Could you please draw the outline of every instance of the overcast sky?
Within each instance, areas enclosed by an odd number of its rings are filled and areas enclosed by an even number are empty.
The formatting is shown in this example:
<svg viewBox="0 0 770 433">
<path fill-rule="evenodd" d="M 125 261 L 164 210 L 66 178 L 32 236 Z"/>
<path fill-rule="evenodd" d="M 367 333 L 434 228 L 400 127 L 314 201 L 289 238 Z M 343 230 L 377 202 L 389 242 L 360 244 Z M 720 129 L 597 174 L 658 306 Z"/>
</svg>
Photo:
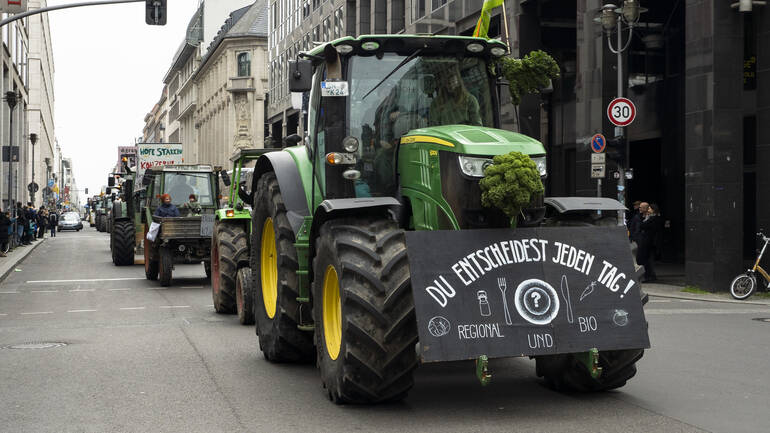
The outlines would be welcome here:
<svg viewBox="0 0 770 433">
<path fill-rule="evenodd" d="M 65 157 L 73 158 L 74 173 L 79 189 L 89 188 L 89 195 L 94 195 L 106 182 L 107 175 L 117 161 L 117 145 L 131 145 L 141 135 L 145 116 L 159 99 L 163 88 L 162 80 L 177 49 L 183 40 L 186 27 L 198 5 L 198 0 L 168 0 L 168 20 L 166 26 L 150 26 L 145 24 L 145 6 L 143 2 L 124 4 L 93 6 L 49 12 L 54 61 L 55 119 L 55 133 Z M 48 0 L 49 6 L 74 3 L 82 0 Z"/>
</svg>

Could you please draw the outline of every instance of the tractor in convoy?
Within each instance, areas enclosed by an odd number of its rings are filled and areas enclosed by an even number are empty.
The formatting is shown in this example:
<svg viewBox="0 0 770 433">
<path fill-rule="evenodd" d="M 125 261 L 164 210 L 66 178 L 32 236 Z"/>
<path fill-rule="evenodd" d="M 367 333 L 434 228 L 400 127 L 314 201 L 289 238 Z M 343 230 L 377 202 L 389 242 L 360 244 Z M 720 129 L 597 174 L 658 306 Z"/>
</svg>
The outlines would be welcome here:
<svg viewBox="0 0 770 433">
<path fill-rule="evenodd" d="M 217 199 L 219 192 L 217 172 L 209 165 L 189 165 L 181 164 L 162 166 L 145 171 L 141 182 L 146 189 L 141 211 L 141 221 L 144 225 L 144 262 L 146 279 L 159 280 L 162 286 L 170 286 L 172 279 L 172 274 L 175 263 L 203 263 L 207 278 L 211 272 L 211 239 Z M 173 205 L 177 207 L 180 213 L 180 217 L 162 217 L 154 216 L 154 212 L 161 205 L 160 200 L 163 194 L 168 194 Z M 147 240 L 147 234 L 154 222 L 158 227 L 154 241 Z"/>
<path fill-rule="evenodd" d="M 116 198 L 113 202 L 110 214 L 110 247 L 113 263 L 117 266 L 126 266 L 135 264 L 136 245 L 142 245 L 142 239 L 137 237 L 144 233 L 140 212 L 144 189 L 135 190 L 135 172 L 129 167 L 127 158 L 122 158 L 123 169 L 121 173 L 112 173 L 108 179 L 108 184 L 117 191 Z"/>
<path fill-rule="evenodd" d="M 211 284 L 214 309 L 217 313 L 224 314 L 237 313 L 239 322 L 244 325 L 254 324 L 253 301 L 253 292 L 251 288 L 251 270 L 249 266 L 249 241 L 251 233 L 251 210 L 252 194 L 248 191 L 250 176 L 254 162 L 269 149 L 244 148 L 239 150 L 230 158 L 233 164 L 232 177 L 225 171 L 220 171 L 222 182 L 228 192 L 221 206 L 216 212 L 211 248 Z"/>
<path fill-rule="evenodd" d="M 534 172 L 546 177 L 545 146 L 530 137 L 500 129 L 500 94 L 508 90 L 498 61 L 509 52 L 503 42 L 470 37 L 411 35 L 366 35 L 339 39 L 318 46 L 289 62 L 289 85 L 291 92 L 307 92 L 307 136 L 280 151 L 264 153 L 256 162 L 249 194 L 252 200 L 250 262 L 258 343 L 266 359 L 273 362 L 317 362 L 327 396 L 336 403 L 375 403 L 403 399 L 413 385 L 413 371 L 420 363 L 476 359 L 475 371 L 482 384 L 489 382 L 488 358 L 527 356 L 535 359 L 537 375 L 558 390 L 596 391 L 622 387 L 636 372 L 636 364 L 649 344 L 642 296 L 624 228 L 616 216 L 625 207 L 612 199 L 534 197 L 520 213 L 511 217 L 498 208 L 482 205 L 481 181 L 500 156 L 525 155 Z M 244 222 L 237 236 L 247 233 Z"/>
</svg>

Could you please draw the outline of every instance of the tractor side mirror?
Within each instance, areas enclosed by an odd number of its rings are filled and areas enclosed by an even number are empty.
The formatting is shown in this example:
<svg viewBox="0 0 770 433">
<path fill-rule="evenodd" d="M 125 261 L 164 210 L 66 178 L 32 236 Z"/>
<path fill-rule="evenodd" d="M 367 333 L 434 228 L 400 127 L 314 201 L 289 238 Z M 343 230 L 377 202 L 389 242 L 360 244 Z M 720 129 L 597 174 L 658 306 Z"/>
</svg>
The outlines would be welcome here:
<svg viewBox="0 0 770 433">
<path fill-rule="evenodd" d="M 310 90 L 312 85 L 312 61 L 307 59 L 289 60 L 289 88 L 290 92 L 305 92 Z"/>
<path fill-rule="evenodd" d="M 231 184 L 231 180 L 227 172 L 225 171 L 220 171 L 220 175 L 223 183 L 224 183 L 225 186 L 230 186 Z"/>
<path fill-rule="evenodd" d="M 295 146 L 300 143 L 302 139 L 299 135 L 295 133 L 288 136 L 284 138 L 287 147 L 290 146 Z"/>
<path fill-rule="evenodd" d="M 112 176 L 108 176 L 108 180 L 107 185 L 111 187 L 115 185 L 115 178 Z"/>
</svg>

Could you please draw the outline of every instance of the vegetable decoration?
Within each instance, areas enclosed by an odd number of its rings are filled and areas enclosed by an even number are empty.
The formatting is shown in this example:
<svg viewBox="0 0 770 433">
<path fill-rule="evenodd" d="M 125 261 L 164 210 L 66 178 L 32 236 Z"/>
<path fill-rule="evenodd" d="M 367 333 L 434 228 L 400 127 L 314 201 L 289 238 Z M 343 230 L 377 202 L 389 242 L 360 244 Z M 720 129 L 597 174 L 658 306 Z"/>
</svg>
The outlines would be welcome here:
<svg viewBox="0 0 770 433">
<path fill-rule="evenodd" d="M 516 227 L 516 219 L 522 209 L 530 203 L 533 197 L 544 192 L 544 187 L 541 180 L 539 171 L 536 165 L 528 155 L 515 151 L 507 154 L 495 156 L 492 163 L 484 171 L 485 177 L 480 181 L 482 205 L 486 207 L 494 207 L 498 208 L 511 218 L 511 226 Z"/>
</svg>

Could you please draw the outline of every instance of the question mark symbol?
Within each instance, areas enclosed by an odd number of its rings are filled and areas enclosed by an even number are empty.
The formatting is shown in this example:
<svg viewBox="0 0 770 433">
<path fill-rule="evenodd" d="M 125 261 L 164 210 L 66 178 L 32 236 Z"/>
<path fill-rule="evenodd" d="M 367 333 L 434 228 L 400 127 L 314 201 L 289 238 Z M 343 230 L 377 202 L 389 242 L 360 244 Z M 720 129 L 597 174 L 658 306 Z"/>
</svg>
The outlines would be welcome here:
<svg viewBox="0 0 770 433">
<path fill-rule="evenodd" d="M 533 292 L 532 295 L 531 295 L 535 305 L 535 308 L 539 308 L 539 301 L 541 297 L 541 294 L 537 292 Z"/>
</svg>

